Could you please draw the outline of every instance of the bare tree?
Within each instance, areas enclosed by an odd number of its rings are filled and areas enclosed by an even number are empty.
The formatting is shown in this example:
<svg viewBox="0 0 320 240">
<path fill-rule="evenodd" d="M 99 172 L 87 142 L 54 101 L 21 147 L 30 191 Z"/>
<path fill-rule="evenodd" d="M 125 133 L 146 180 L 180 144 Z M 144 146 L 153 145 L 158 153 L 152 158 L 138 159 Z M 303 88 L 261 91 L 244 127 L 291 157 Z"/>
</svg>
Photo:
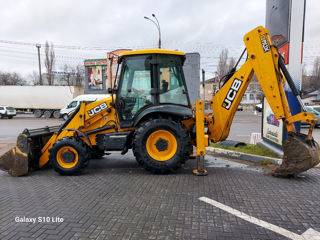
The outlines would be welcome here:
<svg viewBox="0 0 320 240">
<path fill-rule="evenodd" d="M 24 85 L 26 84 L 26 80 L 21 77 L 21 75 L 15 72 L 9 73 L 11 72 L 0 72 L 0 85 Z"/>
<path fill-rule="evenodd" d="M 228 66 L 227 62 L 228 58 L 228 51 L 227 49 L 223 49 L 220 54 L 219 56 L 219 60 L 217 70 L 217 74 L 219 78 L 220 79 L 227 74 L 228 70 Z"/>
<path fill-rule="evenodd" d="M 74 66 L 72 66 L 65 64 L 63 68 L 64 72 L 66 73 L 63 78 L 64 81 L 66 85 L 71 86 L 83 86 L 84 84 L 84 77 L 85 73 L 84 71 L 84 67 L 80 65 Z"/>
<path fill-rule="evenodd" d="M 27 78 L 31 85 L 41 85 L 40 82 L 40 80 L 38 72 L 34 71 L 30 74 L 29 74 Z"/>
<path fill-rule="evenodd" d="M 234 58 L 232 56 L 229 60 L 228 67 L 228 71 L 229 71 L 235 66 L 236 62 Z"/>
<path fill-rule="evenodd" d="M 85 74 L 84 67 L 79 65 L 78 65 L 74 68 L 75 72 L 75 84 L 73 85 L 78 86 L 83 86 L 84 84 Z"/>
<path fill-rule="evenodd" d="M 320 57 L 316 57 L 314 61 L 313 69 L 312 72 L 312 76 L 318 80 L 320 80 Z"/>
<path fill-rule="evenodd" d="M 53 85 L 53 78 L 52 71 L 54 66 L 55 60 L 55 54 L 53 45 L 51 42 L 51 47 L 48 42 L 49 41 L 46 41 L 45 46 L 45 66 L 47 71 L 47 75 L 48 85 Z"/>
</svg>

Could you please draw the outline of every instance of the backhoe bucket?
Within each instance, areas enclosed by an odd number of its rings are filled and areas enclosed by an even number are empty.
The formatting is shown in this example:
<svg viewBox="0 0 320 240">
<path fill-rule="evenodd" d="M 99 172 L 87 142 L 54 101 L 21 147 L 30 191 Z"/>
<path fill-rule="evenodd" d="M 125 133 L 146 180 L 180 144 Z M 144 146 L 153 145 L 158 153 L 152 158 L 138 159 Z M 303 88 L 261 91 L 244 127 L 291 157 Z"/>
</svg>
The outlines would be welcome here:
<svg viewBox="0 0 320 240">
<path fill-rule="evenodd" d="M 278 177 L 288 177 L 306 171 L 311 168 L 319 164 L 320 162 L 320 151 L 319 144 L 313 140 L 309 140 L 306 134 L 289 132 L 286 140 L 283 145 L 283 152 L 284 152 L 282 164 L 278 167 L 273 170 L 272 175 Z"/>
<path fill-rule="evenodd" d="M 55 131 L 59 130 L 59 126 L 52 127 L 48 127 L 30 130 L 26 129 L 18 136 L 16 146 L 1 156 L 0 157 L 0 169 L 6 171 L 13 176 L 22 176 L 28 174 L 32 170 L 39 168 L 39 159 L 41 156 L 41 149 L 51 137 Z"/>
</svg>

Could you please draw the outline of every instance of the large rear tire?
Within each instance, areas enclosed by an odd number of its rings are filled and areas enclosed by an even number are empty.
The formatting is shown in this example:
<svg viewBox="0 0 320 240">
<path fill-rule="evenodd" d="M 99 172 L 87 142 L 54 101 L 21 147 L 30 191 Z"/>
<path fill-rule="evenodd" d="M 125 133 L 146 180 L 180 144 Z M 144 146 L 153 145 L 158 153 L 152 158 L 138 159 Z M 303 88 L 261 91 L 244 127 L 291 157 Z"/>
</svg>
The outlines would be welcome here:
<svg viewBox="0 0 320 240">
<path fill-rule="evenodd" d="M 158 174 L 164 174 L 176 171 L 177 169 L 181 168 L 181 165 L 189 154 L 188 145 L 190 141 L 186 129 L 178 122 L 172 120 L 160 118 L 162 119 L 151 119 L 148 121 L 141 124 L 137 129 L 134 136 L 133 147 L 133 152 L 136 158 L 137 162 L 150 172 Z"/>
<path fill-rule="evenodd" d="M 86 144 L 82 140 L 71 137 L 67 137 L 61 139 L 56 142 L 50 150 L 49 158 L 54 170 L 62 175 L 71 175 L 80 174 L 83 169 L 87 166 L 90 158 L 90 151 Z"/>
</svg>

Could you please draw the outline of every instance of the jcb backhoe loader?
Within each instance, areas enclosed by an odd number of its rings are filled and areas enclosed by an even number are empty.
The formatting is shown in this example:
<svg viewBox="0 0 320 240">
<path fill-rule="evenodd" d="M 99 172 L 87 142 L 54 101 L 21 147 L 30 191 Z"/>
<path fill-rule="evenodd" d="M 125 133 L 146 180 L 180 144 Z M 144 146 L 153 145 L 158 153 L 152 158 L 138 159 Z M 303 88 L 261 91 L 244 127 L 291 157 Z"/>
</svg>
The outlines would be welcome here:
<svg viewBox="0 0 320 240">
<path fill-rule="evenodd" d="M 87 166 L 90 159 L 101 156 L 107 151 L 120 150 L 123 154 L 132 149 L 138 163 L 148 170 L 154 173 L 165 173 L 172 172 L 180 168 L 182 163 L 188 159 L 193 145 L 197 148 L 198 167 L 193 173 L 200 175 L 206 175 L 203 160 L 209 141 L 218 142 L 227 138 L 234 115 L 253 75 L 255 73 L 263 91 L 277 119 L 282 119 L 289 136 L 284 145 L 283 164 L 273 171 L 274 176 L 286 176 L 306 171 L 319 163 L 319 147 L 312 137 L 312 131 L 316 122 L 316 118 L 312 113 L 306 112 L 297 91 L 277 49 L 273 46 L 267 29 L 259 27 L 244 35 L 244 40 L 248 57 L 246 61 L 224 84 L 211 101 L 212 113 L 204 114 L 204 101 L 198 101 L 192 106 L 189 100 L 188 91 L 185 82 L 182 67 L 186 55 L 181 52 L 157 49 L 133 51 L 122 53 L 118 60 L 119 75 L 112 90 L 112 97 L 89 103 L 84 102 L 77 108 L 69 119 L 61 126 L 30 130 L 26 130 L 18 136 L 17 146 L 2 156 L 0 162 L 0 168 L 15 176 L 26 175 L 31 169 L 39 169 L 50 163 L 55 170 L 61 174 L 78 174 Z M 285 81 L 289 84 L 301 104 L 303 111 L 292 117 L 284 90 Z M 296 132 L 294 125 L 298 121 L 303 121 L 310 124 L 308 136 Z"/>
</svg>

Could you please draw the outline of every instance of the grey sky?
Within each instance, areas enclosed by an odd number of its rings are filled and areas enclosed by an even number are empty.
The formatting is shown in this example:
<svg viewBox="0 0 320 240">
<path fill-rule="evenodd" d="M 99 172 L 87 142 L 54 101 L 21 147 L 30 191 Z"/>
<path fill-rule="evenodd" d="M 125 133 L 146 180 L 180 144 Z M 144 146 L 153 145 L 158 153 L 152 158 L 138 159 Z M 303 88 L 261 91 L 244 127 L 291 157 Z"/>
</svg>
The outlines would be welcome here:
<svg viewBox="0 0 320 240">
<path fill-rule="evenodd" d="M 118 48 L 145 48 L 156 47 L 158 36 L 157 29 L 151 22 L 144 19 L 145 15 L 151 17 L 151 13 L 155 13 L 159 20 L 161 25 L 163 48 L 177 49 L 188 52 L 199 51 L 203 57 L 202 61 L 203 67 L 208 69 L 209 76 L 215 71 L 216 60 L 222 47 L 227 47 L 230 51 L 230 55 L 236 57 L 243 47 L 242 36 L 247 32 L 259 25 L 265 25 L 265 0 L 197 0 L 163 0 L 159 1 L 135 0 L 110 1 L 94 0 L 89 1 L 79 0 L 71 0 L 67 1 L 59 0 L 52 1 L 36 0 L 18 0 L 12 1 L 0 0 L 1 5 L 0 14 L 0 40 L 7 40 L 12 41 L 43 44 L 47 40 L 55 45 L 62 45 L 100 47 L 111 50 Z M 31 46 L 0 43 L 0 71 L 18 71 L 25 75 L 37 69 L 36 47 Z M 320 38 L 320 23 L 317 16 L 320 11 L 320 5 L 318 0 L 307 0 L 306 23 L 305 34 L 306 60 L 310 62 L 312 57 L 320 52 L 319 42 Z M 57 60 L 56 69 L 60 69 L 64 63 L 74 64 L 81 63 L 86 58 L 104 57 L 106 51 L 93 51 L 56 49 Z"/>
</svg>

